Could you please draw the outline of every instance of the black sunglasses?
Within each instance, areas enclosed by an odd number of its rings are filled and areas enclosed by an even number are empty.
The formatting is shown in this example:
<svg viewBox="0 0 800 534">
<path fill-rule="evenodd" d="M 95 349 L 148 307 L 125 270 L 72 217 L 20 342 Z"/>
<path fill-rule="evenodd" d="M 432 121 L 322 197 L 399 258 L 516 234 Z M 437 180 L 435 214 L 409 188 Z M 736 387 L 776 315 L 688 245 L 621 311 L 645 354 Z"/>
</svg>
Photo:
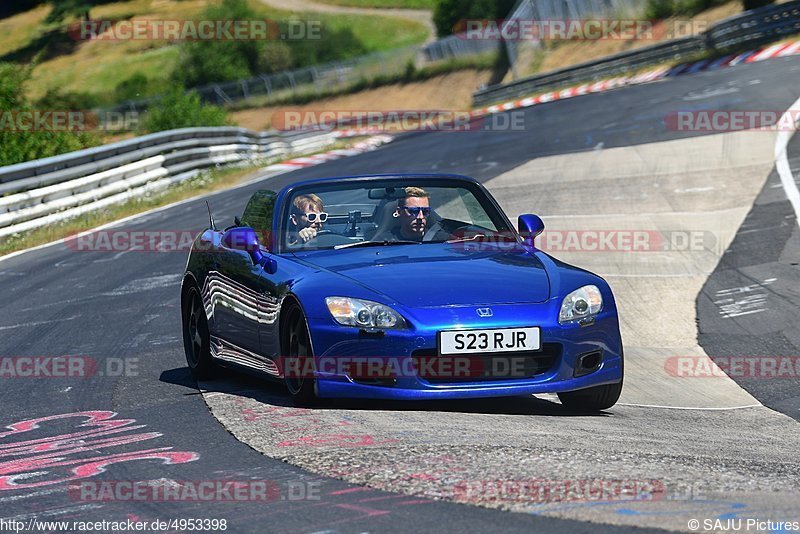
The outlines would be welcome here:
<svg viewBox="0 0 800 534">
<path fill-rule="evenodd" d="M 411 216 L 416 217 L 421 213 L 426 217 L 430 215 L 431 211 L 431 207 L 403 207 L 407 214 Z"/>
</svg>

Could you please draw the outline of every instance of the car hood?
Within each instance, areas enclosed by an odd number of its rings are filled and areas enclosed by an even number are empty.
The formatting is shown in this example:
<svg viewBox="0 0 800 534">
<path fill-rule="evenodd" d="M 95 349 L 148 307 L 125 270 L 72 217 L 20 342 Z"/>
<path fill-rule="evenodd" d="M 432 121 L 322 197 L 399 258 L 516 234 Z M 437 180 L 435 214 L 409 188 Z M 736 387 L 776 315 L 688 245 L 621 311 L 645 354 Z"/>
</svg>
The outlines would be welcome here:
<svg viewBox="0 0 800 534">
<path fill-rule="evenodd" d="M 445 244 L 423 244 L 319 251 L 301 255 L 299 259 L 319 268 L 351 279 L 408 307 L 430 307 L 484 305 L 511 303 L 534 303 L 547 301 L 551 292 L 548 275 L 540 260 L 521 246 L 501 249 L 470 251 L 460 246 Z"/>
</svg>

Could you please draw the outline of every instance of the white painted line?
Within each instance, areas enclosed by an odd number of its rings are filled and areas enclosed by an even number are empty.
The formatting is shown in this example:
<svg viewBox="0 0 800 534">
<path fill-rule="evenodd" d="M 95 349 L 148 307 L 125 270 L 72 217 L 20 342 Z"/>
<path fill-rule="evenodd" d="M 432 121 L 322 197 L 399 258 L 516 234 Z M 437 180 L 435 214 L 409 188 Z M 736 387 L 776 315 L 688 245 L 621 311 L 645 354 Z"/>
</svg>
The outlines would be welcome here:
<svg viewBox="0 0 800 534">
<path fill-rule="evenodd" d="M 709 275 L 713 272 L 699 272 L 697 273 L 674 273 L 658 274 L 646 273 L 642 274 L 632 273 L 624 273 L 608 274 L 608 273 L 601 275 L 605 278 L 683 278 L 689 278 Z"/>
<path fill-rule="evenodd" d="M 81 316 L 76 315 L 69 317 L 49 320 L 34 322 L 2 326 L 0 326 L 0 331 L 17 329 L 20 328 L 27 328 L 60 322 L 68 321 L 76 319 Z"/>
<path fill-rule="evenodd" d="M 50 490 L 37 491 L 32 493 L 16 495 L 5 497 L 0 498 L 0 502 L 11 502 L 34 497 L 39 497 L 55 493 L 62 493 L 65 489 L 52 489 Z"/>
<path fill-rule="evenodd" d="M 787 196 L 794 210 L 796 218 L 796 223 L 800 225 L 800 192 L 795 181 L 788 159 L 787 148 L 792 137 L 795 132 L 786 130 L 783 130 L 778 133 L 775 150 L 776 168 Z M 785 124 L 787 120 L 791 122 L 793 112 L 800 109 L 800 98 L 792 104 L 792 105 L 784 114 L 777 124 Z"/>
<path fill-rule="evenodd" d="M 687 410 L 714 411 L 726 411 L 764 407 L 760 404 L 756 404 L 730 407 L 683 407 L 673 406 L 651 405 L 642 404 L 622 403 L 617 403 L 616 406 L 627 406 L 634 407 L 653 408 L 664 409 Z"/>
<path fill-rule="evenodd" d="M 623 218 L 631 218 L 631 213 L 599 213 L 597 214 L 565 214 L 543 215 L 541 217 L 546 223 L 548 219 L 565 219 L 588 218 L 608 218 L 612 217 Z M 692 215 L 724 212 L 729 211 L 728 207 L 720 210 L 698 212 L 696 211 L 681 211 L 659 212 L 648 212 L 636 213 L 637 216 L 659 216 L 667 214 L 672 216 L 679 215 Z"/>
</svg>

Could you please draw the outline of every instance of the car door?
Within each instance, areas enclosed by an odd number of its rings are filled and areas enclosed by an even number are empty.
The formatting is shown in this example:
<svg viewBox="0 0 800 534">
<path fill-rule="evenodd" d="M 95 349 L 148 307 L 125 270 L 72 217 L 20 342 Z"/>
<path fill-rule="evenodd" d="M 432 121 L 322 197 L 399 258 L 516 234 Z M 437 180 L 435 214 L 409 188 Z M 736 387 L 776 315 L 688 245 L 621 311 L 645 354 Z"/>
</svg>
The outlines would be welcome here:
<svg viewBox="0 0 800 534">
<path fill-rule="evenodd" d="M 276 321 L 278 301 L 273 277 L 266 273 L 263 264 L 254 262 L 249 252 L 226 248 L 222 243 L 219 258 L 219 286 L 216 291 L 215 313 L 216 327 L 220 338 L 233 345 L 232 350 L 239 349 L 240 354 L 235 355 L 240 363 L 264 369 L 265 355 L 265 351 L 261 344 L 261 329 Z M 267 246 L 271 243 L 270 232 L 277 194 L 269 190 L 260 190 L 253 194 L 245 209 L 239 224 L 253 228 L 258 234 L 263 253 L 268 254 Z M 269 349 L 266 354 L 272 355 Z"/>
</svg>

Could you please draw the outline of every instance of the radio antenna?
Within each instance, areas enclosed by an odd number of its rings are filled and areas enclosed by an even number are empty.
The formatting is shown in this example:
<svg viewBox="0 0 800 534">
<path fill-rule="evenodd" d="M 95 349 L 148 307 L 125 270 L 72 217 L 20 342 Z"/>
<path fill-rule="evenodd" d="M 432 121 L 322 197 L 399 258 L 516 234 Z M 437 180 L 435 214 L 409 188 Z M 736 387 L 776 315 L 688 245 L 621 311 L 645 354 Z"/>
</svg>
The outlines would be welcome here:
<svg viewBox="0 0 800 534">
<path fill-rule="evenodd" d="M 217 231 L 217 229 L 214 221 L 209 202 L 206 199 L 206 203 L 208 211 L 210 226 L 211 230 Z"/>
</svg>

